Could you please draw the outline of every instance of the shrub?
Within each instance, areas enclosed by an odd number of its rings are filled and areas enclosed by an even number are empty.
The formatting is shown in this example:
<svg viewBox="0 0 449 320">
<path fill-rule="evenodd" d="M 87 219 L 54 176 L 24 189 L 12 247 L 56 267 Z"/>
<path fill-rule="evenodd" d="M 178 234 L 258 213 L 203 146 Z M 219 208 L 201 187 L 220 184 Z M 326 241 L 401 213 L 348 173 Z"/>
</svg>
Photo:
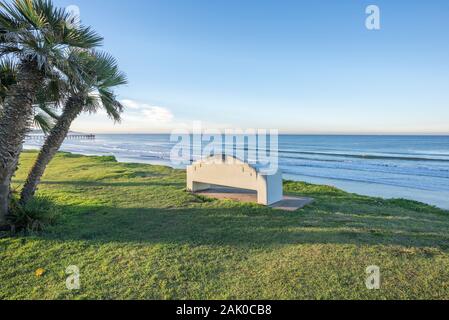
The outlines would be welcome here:
<svg viewBox="0 0 449 320">
<path fill-rule="evenodd" d="M 13 196 L 11 203 L 9 221 L 14 231 L 37 232 L 41 231 L 55 223 L 57 218 L 57 210 L 53 203 L 48 198 L 42 197 L 37 197 L 30 200 L 25 206 L 21 206 L 18 201 L 17 197 Z"/>
</svg>

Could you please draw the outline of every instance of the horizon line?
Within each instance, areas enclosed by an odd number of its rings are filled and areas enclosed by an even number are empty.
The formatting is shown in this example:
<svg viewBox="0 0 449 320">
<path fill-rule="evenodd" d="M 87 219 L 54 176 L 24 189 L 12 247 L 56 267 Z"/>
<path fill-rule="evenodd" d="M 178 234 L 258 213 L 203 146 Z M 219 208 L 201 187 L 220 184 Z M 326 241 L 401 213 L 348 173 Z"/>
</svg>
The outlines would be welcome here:
<svg viewBox="0 0 449 320">
<path fill-rule="evenodd" d="M 318 133 L 306 133 L 284 132 L 279 132 L 279 135 L 284 135 L 284 136 L 288 135 L 305 136 L 449 136 L 449 132 L 445 133 L 437 133 L 439 132 L 431 133 L 424 133 L 418 132 L 410 133 L 404 132 L 406 133 L 397 133 L 385 132 L 377 133 L 379 132 L 367 133 L 338 133 L 332 132 L 326 133 L 328 132 Z M 100 134 L 117 135 L 170 135 L 172 132 L 81 132 L 84 133 L 88 133 L 102 135 Z"/>
</svg>

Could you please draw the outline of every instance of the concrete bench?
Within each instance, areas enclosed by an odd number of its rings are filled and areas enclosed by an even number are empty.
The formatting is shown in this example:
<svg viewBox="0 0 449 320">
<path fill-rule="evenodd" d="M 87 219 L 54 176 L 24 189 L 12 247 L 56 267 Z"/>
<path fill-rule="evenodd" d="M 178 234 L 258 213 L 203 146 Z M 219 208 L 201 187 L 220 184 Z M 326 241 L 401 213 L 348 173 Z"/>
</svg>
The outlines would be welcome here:
<svg viewBox="0 0 449 320">
<path fill-rule="evenodd" d="M 282 174 L 279 169 L 274 175 L 266 175 L 260 172 L 257 168 L 234 157 L 226 156 L 214 156 L 201 161 L 196 162 L 187 167 L 187 190 L 194 192 L 203 191 L 209 189 L 213 186 L 220 186 L 257 191 L 257 203 L 264 205 L 270 205 L 278 202 L 283 199 L 283 191 Z"/>
</svg>

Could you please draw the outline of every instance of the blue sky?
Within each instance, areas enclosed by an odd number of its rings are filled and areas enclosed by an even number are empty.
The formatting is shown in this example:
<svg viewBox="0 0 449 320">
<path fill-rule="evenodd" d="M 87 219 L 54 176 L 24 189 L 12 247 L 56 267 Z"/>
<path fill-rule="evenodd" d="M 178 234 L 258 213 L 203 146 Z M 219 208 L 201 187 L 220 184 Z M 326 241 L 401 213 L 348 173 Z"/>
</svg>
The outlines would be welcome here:
<svg viewBox="0 0 449 320">
<path fill-rule="evenodd" d="M 82 22 L 93 27 L 105 37 L 104 49 L 113 54 L 129 77 L 129 84 L 117 91 L 128 108 L 120 125 L 114 125 L 102 114 L 92 117 L 82 116 L 72 129 L 83 131 L 106 132 L 166 132 L 198 120 L 211 127 L 274 128 L 286 133 L 449 133 L 449 1 L 413 1 L 409 0 L 383 1 L 368 1 L 346 0 L 337 1 L 191 0 L 138 0 L 120 1 L 98 0 L 55 0 L 56 4 L 62 6 L 77 5 L 80 9 Z M 380 7 L 381 30 L 372 31 L 365 29 L 365 9 L 370 3 Z"/>
</svg>

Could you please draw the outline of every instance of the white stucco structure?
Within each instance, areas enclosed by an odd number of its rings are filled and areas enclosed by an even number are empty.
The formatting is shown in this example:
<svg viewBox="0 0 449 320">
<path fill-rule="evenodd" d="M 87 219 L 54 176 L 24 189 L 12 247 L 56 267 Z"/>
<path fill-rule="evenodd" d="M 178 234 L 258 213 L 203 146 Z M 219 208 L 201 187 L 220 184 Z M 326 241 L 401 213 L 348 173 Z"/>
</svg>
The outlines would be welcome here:
<svg viewBox="0 0 449 320">
<path fill-rule="evenodd" d="M 213 185 L 257 191 L 257 203 L 265 205 L 270 205 L 280 201 L 283 199 L 282 173 L 279 169 L 274 175 L 265 175 L 256 168 L 236 158 L 228 156 L 217 156 L 196 162 L 187 167 L 187 190 L 194 192 L 208 190 Z"/>
</svg>

